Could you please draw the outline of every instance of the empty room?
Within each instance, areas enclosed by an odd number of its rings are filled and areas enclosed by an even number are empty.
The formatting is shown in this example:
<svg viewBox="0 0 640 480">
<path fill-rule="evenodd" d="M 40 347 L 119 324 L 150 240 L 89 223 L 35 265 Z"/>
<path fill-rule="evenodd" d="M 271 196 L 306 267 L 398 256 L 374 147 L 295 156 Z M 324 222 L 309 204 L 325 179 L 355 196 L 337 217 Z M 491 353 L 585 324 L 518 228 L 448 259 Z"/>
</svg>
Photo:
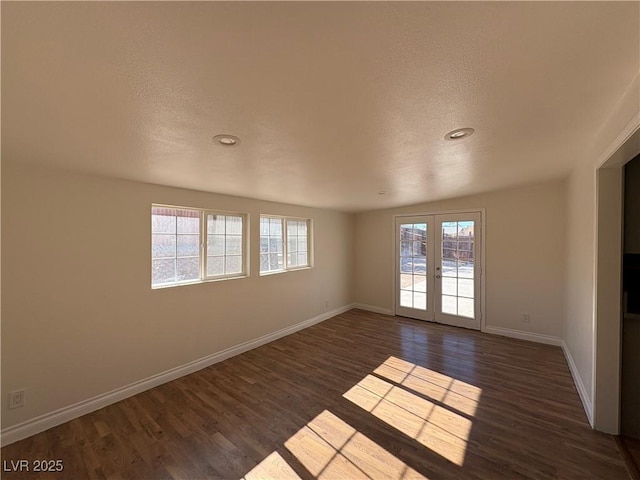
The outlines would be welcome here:
<svg viewBox="0 0 640 480">
<path fill-rule="evenodd" d="M 640 2 L 21 2 L 1 1 L 1 171 L 0 176 L 1 476 L 7 479 L 616 479 L 640 478 Z"/>
</svg>

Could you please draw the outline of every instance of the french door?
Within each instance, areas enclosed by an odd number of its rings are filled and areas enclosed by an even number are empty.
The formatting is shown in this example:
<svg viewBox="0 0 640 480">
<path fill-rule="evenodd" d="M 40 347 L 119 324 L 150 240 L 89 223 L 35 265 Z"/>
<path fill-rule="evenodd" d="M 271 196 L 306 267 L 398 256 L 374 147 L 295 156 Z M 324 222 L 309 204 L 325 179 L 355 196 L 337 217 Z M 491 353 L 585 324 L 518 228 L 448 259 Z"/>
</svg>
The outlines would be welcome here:
<svg viewBox="0 0 640 480">
<path fill-rule="evenodd" d="M 396 306 L 395 311 L 397 315 L 479 330 L 481 323 L 481 300 L 480 227 L 480 212 L 396 217 L 395 233 L 396 241 Z"/>
</svg>

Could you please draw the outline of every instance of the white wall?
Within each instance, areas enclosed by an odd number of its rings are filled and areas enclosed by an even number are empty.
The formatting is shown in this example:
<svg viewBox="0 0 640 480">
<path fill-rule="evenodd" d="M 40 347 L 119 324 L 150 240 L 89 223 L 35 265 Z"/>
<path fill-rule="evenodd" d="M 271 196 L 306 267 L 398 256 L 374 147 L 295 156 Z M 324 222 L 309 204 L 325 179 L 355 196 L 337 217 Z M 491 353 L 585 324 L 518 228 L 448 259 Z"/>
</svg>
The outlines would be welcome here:
<svg viewBox="0 0 640 480">
<path fill-rule="evenodd" d="M 567 195 L 566 252 L 566 267 L 565 282 L 566 286 L 565 319 L 563 331 L 563 337 L 577 369 L 579 376 L 578 382 L 582 382 L 588 398 L 586 407 L 589 413 L 592 409 L 593 365 L 594 352 L 593 348 L 594 330 L 594 286 L 595 204 L 595 170 L 588 164 L 574 170 L 569 179 Z"/>
<path fill-rule="evenodd" d="M 393 215 L 404 213 L 430 213 L 449 210 L 486 208 L 485 228 L 486 232 L 486 325 L 558 337 L 562 336 L 562 329 L 565 222 L 565 183 L 559 181 L 474 196 L 399 208 L 356 214 L 355 249 L 355 302 L 387 309 L 393 309 L 393 293 L 392 284 L 394 259 L 392 250 L 393 232 Z M 530 313 L 530 323 L 521 323 L 522 312 Z"/>
<path fill-rule="evenodd" d="M 2 398 L 2 429 L 103 393 L 344 306 L 351 303 L 353 220 L 349 214 L 55 171 L 20 166 L 3 161 L 2 179 L 2 392 L 26 388 L 27 405 L 10 411 Z M 151 290 L 150 229 L 150 208 L 152 202 L 250 213 L 251 245 L 251 276 L 247 278 Z M 314 228 L 315 268 L 260 277 L 257 234 L 259 213 L 292 215 L 312 218 Z"/>
<path fill-rule="evenodd" d="M 606 160 L 608 168 L 618 167 L 638 154 L 638 134 L 633 134 L 640 122 L 640 76 L 636 76 L 623 97 L 612 109 L 611 115 L 602 121 L 602 128 L 595 138 L 585 138 L 585 156 L 574 167 L 569 177 L 567 194 L 566 251 L 566 266 L 565 277 L 566 293 L 563 332 L 567 353 L 575 364 L 574 377 L 581 394 L 590 421 L 595 428 L 610 433 L 617 433 L 619 413 L 618 390 L 610 388 L 612 379 L 619 383 L 620 349 L 620 337 L 614 338 L 611 332 L 620 332 L 620 314 L 614 319 L 608 312 L 606 317 L 598 318 L 597 311 L 610 312 L 614 307 L 619 309 L 620 295 L 613 301 L 607 300 L 608 285 L 619 281 L 619 273 L 610 278 L 597 274 L 597 260 L 604 261 L 607 255 L 599 255 L 596 234 L 598 207 L 596 203 L 596 171 Z M 601 194 L 614 196 L 604 200 L 610 208 L 602 210 L 608 212 L 612 207 L 611 201 L 617 202 L 618 217 L 622 203 L 619 188 L 606 188 Z M 606 303 L 596 308 L 598 290 Z M 606 332 L 602 339 L 598 337 L 597 331 Z"/>
</svg>

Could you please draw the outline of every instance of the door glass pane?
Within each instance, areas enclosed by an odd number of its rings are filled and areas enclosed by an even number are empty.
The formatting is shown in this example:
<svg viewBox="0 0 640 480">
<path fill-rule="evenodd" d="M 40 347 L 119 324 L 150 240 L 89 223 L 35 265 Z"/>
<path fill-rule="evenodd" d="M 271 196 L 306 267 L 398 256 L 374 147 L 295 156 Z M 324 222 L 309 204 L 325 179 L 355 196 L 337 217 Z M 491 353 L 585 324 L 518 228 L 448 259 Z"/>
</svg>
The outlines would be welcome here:
<svg viewBox="0 0 640 480">
<path fill-rule="evenodd" d="M 442 273 L 443 277 L 457 277 L 457 264 L 456 260 L 446 259 L 448 258 L 442 258 Z"/>
<path fill-rule="evenodd" d="M 442 277 L 441 282 L 441 313 L 471 318 L 475 318 L 475 304 L 474 296 L 475 286 L 474 281 L 475 265 L 474 248 L 475 244 L 474 231 L 474 221 L 451 221 L 442 223 L 441 244 Z"/>
<path fill-rule="evenodd" d="M 413 287 L 414 291 L 419 292 L 426 292 L 427 290 L 427 277 L 423 275 L 414 275 L 413 278 Z"/>
<path fill-rule="evenodd" d="M 457 222 L 444 222 L 442 223 L 443 235 L 443 240 L 446 238 L 453 241 L 457 240 Z"/>
<path fill-rule="evenodd" d="M 426 274 L 426 257 L 424 256 L 417 256 L 412 258 L 413 272 L 416 274 L 422 274 L 422 275 Z"/>
<path fill-rule="evenodd" d="M 401 273 L 412 273 L 413 271 L 413 265 L 412 258 L 410 257 L 401 257 L 400 262 L 400 269 Z"/>
<path fill-rule="evenodd" d="M 413 307 L 414 309 L 427 310 L 426 294 L 424 293 L 414 292 L 413 295 L 414 306 Z"/>
<path fill-rule="evenodd" d="M 445 295 L 457 295 L 457 291 L 456 278 L 445 277 L 443 278 L 442 279 L 442 294 Z"/>
<path fill-rule="evenodd" d="M 462 279 L 462 278 L 458 280 L 458 290 L 457 295 L 461 297 L 474 298 L 474 283 L 473 279 Z"/>
<path fill-rule="evenodd" d="M 458 277 L 463 278 L 474 278 L 474 265 L 473 260 L 469 261 L 458 261 Z"/>
<path fill-rule="evenodd" d="M 458 297 L 458 315 L 463 317 L 474 318 L 474 300 L 470 298 L 466 298 Z"/>
<path fill-rule="evenodd" d="M 412 308 L 413 305 L 412 300 L 412 292 L 407 290 L 401 290 L 400 295 L 400 306 L 405 307 Z"/>
<path fill-rule="evenodd" d="M 442 313 L 450 314 L 455 315 L 457 314 L 457 308 L 456 297 L 454 296 L 442 295 Z"/>
<path fill-rule="evenodd" d="M 427 242 L 427 223 L 407 223 L 400 225 L 399 240 L 400 252 L 399 250 L 400 259 L 400 306 L 427 311 L 427 260 L 426 256 Z"/>
</svg>

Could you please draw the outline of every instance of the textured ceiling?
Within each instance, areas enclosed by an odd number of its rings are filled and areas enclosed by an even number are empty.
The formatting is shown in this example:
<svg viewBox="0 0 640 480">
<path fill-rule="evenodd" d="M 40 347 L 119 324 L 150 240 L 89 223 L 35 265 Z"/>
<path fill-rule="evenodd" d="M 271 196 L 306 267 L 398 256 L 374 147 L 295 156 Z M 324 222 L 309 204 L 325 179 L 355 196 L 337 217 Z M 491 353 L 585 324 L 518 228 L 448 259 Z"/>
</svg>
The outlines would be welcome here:
<svg viewBox="0 0 640 480">
<path fill-rule="evenodd" d="M 2 2 L 2 160 L 12 162 L 28 162 L 147 182 L 305 205 L 355 211 L 402 205 L 476 193 L 565 176 L 637 76 L 640 58 L 640 4 L 636 2 L 355 3 L 77 2 L 62 3 Z M 233 149 L 215 145 L 210 138 L 222 132 L 240 136 L 241 144 Z M 459 127 L 475 127 L 475 135 L 457 142 L 444 141 L 445 133 Z"/>
</svg>

